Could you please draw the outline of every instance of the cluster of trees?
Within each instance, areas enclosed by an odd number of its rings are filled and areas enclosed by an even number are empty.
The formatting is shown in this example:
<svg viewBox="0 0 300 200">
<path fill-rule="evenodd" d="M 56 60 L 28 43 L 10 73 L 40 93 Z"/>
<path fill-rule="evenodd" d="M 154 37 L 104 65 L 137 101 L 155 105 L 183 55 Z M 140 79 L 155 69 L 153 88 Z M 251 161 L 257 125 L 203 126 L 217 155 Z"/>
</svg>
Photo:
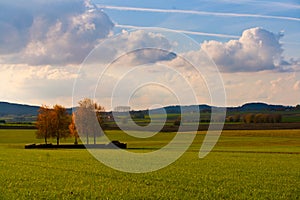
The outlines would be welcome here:
<svg viewBox="0 0 300 200">
<path fill-rule="evenodd" d="M 181 124 L 181 116 L 177 116 L 179 117 L 174 121 L 174 125 L 176 126 L 180 126 Z"/>
<path fill-rule="evenodd" d="M 229 116 L 225 119 L 229 122 L 236 122 L 253 123 L 279 123 L 282 121 L 282 117 L 281 114 L 271 114 L 259 113 L 257 114 L 249 113 L 242 115 L 238 114 L 230 116 Z"/>
<path fill-rule="evenodd" d="M 89 144 L 89 137 L 94 135 L 94 144 L 96 144 L 96 137 L 102 134 L 102 129 L 98 126 L 103 121 L 100 114 L 105 109 L 90 99 L 85 99 L 79 102 L 79 106 L 76 110 L 72 115 L 68 114 L 67 109 L 60 105 L 56 105 L 51 108 L 47 106 L 41 106 L 38 112 L 37 123 L 37 130 L 36 134 L 37 138 L 44 138 L 46 145 L 49 138 L 55 138 L 58 146 L 61 138 L 74 137 L 75 139 L 75 144 L 78 144 L 79 133 L 83 133 L 86 137 L 86 143 Z"/>
<path fill-rule="evenodd" d="M 36 133 L 37 138 L 44 138 L 46 145 L 47 143 L 47 139 L 52 138 L 56 138 L 57 142 L 57 146 L 58 145 L 61 138 L 64 138 L 69 137 L 70 133 L 68 127 L 70 123 L 70 118 L 66 110 L 63 106 L 57 105 L 56 105 L 52 108 L 47 107 L 49 106 L 44 106 L 40 107 L 37 120 L 37 129 L 38 129 Z"/>
</svg>

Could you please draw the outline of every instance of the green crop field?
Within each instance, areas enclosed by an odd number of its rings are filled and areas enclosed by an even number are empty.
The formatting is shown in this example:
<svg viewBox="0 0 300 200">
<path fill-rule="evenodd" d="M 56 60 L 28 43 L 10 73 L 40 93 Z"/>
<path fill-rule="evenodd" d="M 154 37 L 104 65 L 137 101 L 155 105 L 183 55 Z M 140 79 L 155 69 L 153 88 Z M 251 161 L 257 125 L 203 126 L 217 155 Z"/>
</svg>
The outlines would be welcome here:
<svg viewBox="0 0 300 200">
<path fill-rule="evenodd" d="M 300 199 L 300 130 L 244 131 L 223 131 L 222 136 L 212 152 L 202 159 L 198 159 L 198 152 L 205 134 L 204 132 L 199 132 L 189 150 L 177 161 L 163 169 L 154 172 L 142 174 L 132 174 L 117 171 L 105 166 L 90 155 L 86 149 L 24 149 L 25 143 L 42 143 L 42 140 L 35 139 L 34 130 L 0 130 L 0 199 Z M 131 147 L 136 152 L 148 150 L 152 151 L 163 146 L 174 137 L 175 133 L 161 133 L 151 138 L 137 140 L 118 131 L 108 131 L 107 135 L 112 139 L 116 139 L 128 143 L 129 151 Z M 72 138 L 62 142 L 73 143 Z"/>
</svg>

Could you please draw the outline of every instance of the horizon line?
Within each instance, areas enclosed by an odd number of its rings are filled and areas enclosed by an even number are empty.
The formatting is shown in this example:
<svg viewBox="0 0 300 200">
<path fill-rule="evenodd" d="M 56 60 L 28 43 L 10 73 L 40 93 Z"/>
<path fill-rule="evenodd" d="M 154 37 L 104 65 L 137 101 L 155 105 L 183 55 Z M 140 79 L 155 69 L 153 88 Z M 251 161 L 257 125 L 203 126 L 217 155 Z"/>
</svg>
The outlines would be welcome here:
<svg viewBox="0 0 300 200">
<path fill-rule="evenodd" d="M 174 106 L 206 106 L 218 108 L 229 108 L 240 107 L 247 104 L 266 104 L 269 106 L 278 106 L 291 107 L 295 107 L 298 105 L 300 105 L 300 103 L 298 103 L 295 105 L 288 104 L 283 104 L 269 103 L 261 101 L 253 101 L 249 102 L 245 102 L 237 105 L 225 105 L 225 107 L 212 105 L 204 103 L 195 104 L 191 105 L 192 104 L 184 105 L 166 105 L 161 107 L 153 108 L 155 109 L 159 109 Z M 37 107 L 42 107 L 40 106 L 45 105 L 47 104 L 36 105 L 38 104 L 24 103 L 12 102 L 0 100 L 0 103 L 16 104 L 19 105 Z M 133 111 L 146 110 L 150 108 L 147 108 L 139 109 L 133 109 L 129 111 Z M 67 109 L 72 109 L 77 107 L 78 106 L 71 107 L 73 106 L 69 107 L 59 104 Z M 105 112 L 109 112 L 114 110 L 112 109 L 110 110 L 105 110 Z"/>
</svg>

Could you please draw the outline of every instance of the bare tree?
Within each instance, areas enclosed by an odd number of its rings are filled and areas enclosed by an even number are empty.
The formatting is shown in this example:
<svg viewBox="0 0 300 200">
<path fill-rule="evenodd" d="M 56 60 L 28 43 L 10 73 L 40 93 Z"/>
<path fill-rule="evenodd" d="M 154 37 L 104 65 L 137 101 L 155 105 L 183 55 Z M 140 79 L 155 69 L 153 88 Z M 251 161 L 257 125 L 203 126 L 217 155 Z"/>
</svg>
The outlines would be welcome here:
<svg viewBox="0 0 300 200">
<path fill-rule="evenodd" d="M 93 135 L 94 143 L 95 145 L 97 136 L 99 136 L 103 134 L 101 129 L 100 126 L 101 121 L 102 123 L 102 118 L 98 114 L 104 111 L 104 107 L 101 106 L 92 100 L 88 98 L 86 98 L 79 102 L 79 106 L 75 112 L 75 122 L 77 127 L 77 131 L 81 134 L 85 135 L 86 139 L 86 143 L 89 144 L 89 137 Z"/>
</svg>

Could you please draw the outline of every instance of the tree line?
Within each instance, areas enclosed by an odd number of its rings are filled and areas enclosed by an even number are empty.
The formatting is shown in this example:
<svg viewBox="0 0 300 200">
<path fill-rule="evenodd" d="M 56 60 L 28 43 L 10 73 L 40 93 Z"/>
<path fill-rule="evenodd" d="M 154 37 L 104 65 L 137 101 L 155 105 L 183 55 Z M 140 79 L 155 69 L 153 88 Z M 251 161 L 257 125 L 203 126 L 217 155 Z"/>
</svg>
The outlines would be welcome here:
<svg viewBox="0 0 300 200">
<path fill-rule="evenodd" d="M 79 133 L 84 134 L 86 143 L 89 144 L 89 137 L 93 136 L 94 140 L 94 144 L 96 144 L 96 137 L 102 134 L 102 130 L 99 126 L 103 121 L 100 113 L 104 111 L 104 108 L 92 100 L 87 98 L 79 102 L 79 106 L 75 110 L 72 115 L 68 114 L 66 108 L 60 105 L 56 105 L 51 108 L 45 105 L 41 106 L 38 111 L 36 137 L 40 139 L 44 139 L 46 145 L 48 143 L 48 139 L 55 138 L 58 146 L 60 142 L 60 139 L 64 138 L 73 137 L 75 138 L 74 144 L 78 144 Z"/>
<path fill-rule="evenodd" d="M 282 115 L 280 114 L 273 114 L 259 113 L 257 114 L 250 113 L 246 114 L 242 114 L 244 115 L 239 114 L 228 116 L 226 119 L 227 122 L 236 122 L 253 123 L 280 123 L 282 120 Z"/>
</svg>

